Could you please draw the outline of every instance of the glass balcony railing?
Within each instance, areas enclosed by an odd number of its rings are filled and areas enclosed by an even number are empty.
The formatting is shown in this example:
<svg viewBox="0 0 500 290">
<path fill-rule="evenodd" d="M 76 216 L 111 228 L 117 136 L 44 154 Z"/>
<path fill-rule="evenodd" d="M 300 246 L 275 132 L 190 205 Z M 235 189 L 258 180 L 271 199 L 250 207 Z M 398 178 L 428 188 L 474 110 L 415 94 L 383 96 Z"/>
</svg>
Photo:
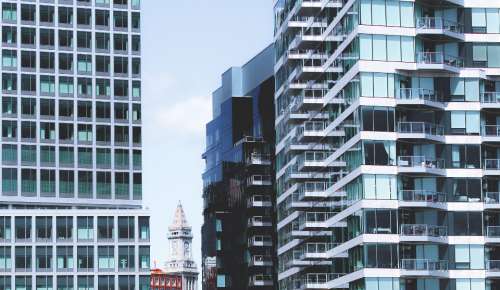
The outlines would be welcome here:
<svg viewBox="0 0 500 290">
<path fill-rule="evenodd" d="M 484 159 L 484 169 L 487 170 L 500 170 L 500 159 Z"/>
<path fill-rule="evenodd" d="M 413 271 L 444 271 L 448 270 L 448 261 L 444 260 L 417 259 L 402 259 L 401 262 L 401 269 Z"/>
<path fill-rule="evenodd" d="M 486 231 L 487 237 L 489 237 L 500 238 L 500 226 L 488 226 L 486 227 Z"/>
<path fill-rule="evenodd" d="M 424 224 L 402 224 L 401 227 L 400 235 L 403 236 L 423 236 L 438 237 L 442 237 L 447 236 L 447 227 L 443 226 L 439 226 Z"/>
<path fill-rule="evenodd" d="M 438 64 L 447 65 L 455 67 L 463 67 L 464 63 L 463 59 L 458 57 L 445 54 L 441 52 L 417 52 L 416 57 L 416 62 L 419 64 Z"/>
<path fill-rule="evenodd" d="M 400 201 L 406 201 L 423 202 L 440 203 L 445 202 L 447 201 L 447 197 L 445 193 L 432 191 L 428 190 L 400 190 L 399 193 L 399 197 Z"/>
<path fill-rule="evenodd" d="M 425 156 L 399 156 L 398 159 L 398 166 L 403 167 L 413 167 L 417 168 L 421 167 L 426 168 L 444 168 L 444 160 L 442 159 L 432 159 Z"/>
<path fill-rule="evenodd" d="M 422 88 L 401 88 L 400 90 L 399 88 L 399 93 L 396 98 L 398 99 L 405 100 L 421 100 L 437 102 L 441 102 L 442 100 L 437 92 L 433 90 Z"/>
<path fill-rule="evenodd" d="M 440 29 L 456 33 L 463 33 L 463 25 L 455 21 L 448 20 L 440 17 L 421 17 L 417 18 L 417 29 Z"/>
<path fill-rule="evenodd" d="M 492 272 L 500 272 L 500 260 L 486 260 L 486 270 Z"/>
<path fill-rule="evenodd" d="M 500 192 L 485 192 L 485 195 L 484 202 L 488 204 L 500 204 Z"/>
<path fill-rule="evenodd" d="M 482 136 L 487 137 L 500 137 L 500 125 L 484 125 L 482 128 Z"/>
<path fill-rule="evenodd" d="M 398 132 L 400 133 L 419 134 L 424 134 L 440 136 L 444 135 L 444 127 L 434 124 L 426 122 L 399 122 L 398 125 Z"/>
<path fill-rule="evenodd" d="M 500 103 L 500 92 L 483 92 L 479 95 L 481 95 L 481 102 L 483 103 L 492 104 L 496 104 Z"/>
</svg>

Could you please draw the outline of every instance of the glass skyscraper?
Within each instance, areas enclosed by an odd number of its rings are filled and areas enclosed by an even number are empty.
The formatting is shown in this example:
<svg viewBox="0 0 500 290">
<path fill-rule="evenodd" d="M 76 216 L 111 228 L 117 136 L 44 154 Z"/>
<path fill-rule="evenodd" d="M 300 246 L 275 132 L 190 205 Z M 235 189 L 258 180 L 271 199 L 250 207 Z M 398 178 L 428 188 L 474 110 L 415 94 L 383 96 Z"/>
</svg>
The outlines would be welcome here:
<svg viewBox="0 0 500 290">
<path fill-rule="evenodd" d="M 116 290 L 149 289 L 149 213 L 142 209 L 141 138 L 141 93 L 140 0 L 1 0 L 1 56 L 1 135 L 0 254 L 0 290 L 59 290 L 82 289 Z"/>
<path fill-rule="evenodd" d="M 414 0 L 276 0 L 275 5 L 276 162 L 278 253 L 278 281 L 280 290 L 348 288 L 354 290 L 500 290 L 500 40 L 500 2 L 493 0 L 476 1 L 468 0 Z"/>
</svg>

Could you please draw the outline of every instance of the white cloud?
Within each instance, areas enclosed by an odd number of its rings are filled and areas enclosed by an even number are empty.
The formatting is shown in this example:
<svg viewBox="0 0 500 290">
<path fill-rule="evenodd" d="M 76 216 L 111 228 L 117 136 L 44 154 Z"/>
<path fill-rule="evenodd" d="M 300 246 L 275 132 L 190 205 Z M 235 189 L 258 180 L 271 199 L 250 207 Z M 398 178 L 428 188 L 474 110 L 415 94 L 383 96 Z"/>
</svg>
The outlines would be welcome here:
<svg viewBox="0 0 500 290">
<path fill-rule="evenodd" d="M 177 133 L 187 135 L 191 135 L 195 134 L 200 136 L 204 136 L 205 124 L 210 120 L 211 114 L 211 99 L 207 96 L 203 96 L 201 97 L 193 97 L 180 101 L 174 103 L 168 106 L 164 106 L 156 110 L 155 115 L 155 122 L 164 129 Z"/>
</svg>

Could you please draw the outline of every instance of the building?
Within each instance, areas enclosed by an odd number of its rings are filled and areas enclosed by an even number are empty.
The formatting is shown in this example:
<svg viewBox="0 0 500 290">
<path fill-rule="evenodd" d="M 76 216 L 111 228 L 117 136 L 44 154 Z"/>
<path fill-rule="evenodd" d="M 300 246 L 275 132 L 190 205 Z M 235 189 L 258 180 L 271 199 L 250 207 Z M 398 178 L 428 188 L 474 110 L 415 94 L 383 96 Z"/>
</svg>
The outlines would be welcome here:
<svg viewBox="0 0 500 290">
<path fill-rule="evenodd" d="M 142 209 L 141 144 L 141 97 L 140 0 L 60 0 L 56 1 L 2 0 L 2 46 L 1 87 L 2 92 L 1 141 L 0 246 L 0 288 L 20 290 L 43 289 L 94 289 L 145 290 L 150 288 L 149 267 L 149 212 Z"/>
<path fill-rule="evenodd" d="M 279 289 L 409 289 L 500 289 L 499 271 L 500 205 L 499 191 L 500 65 L 500 2 L 492 0 L 478 1 L 458 0 L 431 1 L 365 0 L 276 0 L 275 4 L 276 156 L 276 171 L 278 222 Z"/>
<path fill-rule="evenodd" d="M 222 74 L 222 85 L 213 94 L 213 120 L 206 125 L 207 148 L 203 156 L 206 162 L 206 169 L 203 175 L 204 222 L 202 232 L 203 290 L 216 289 L 276 289 L 275 224 L 274 159 L 274 114 L 273 97 L 274 93 L 273 66 L 274 52 L 271 45 L 241 67 L 234 67 Z"/>
<path fill-rule="evenodd" d="M 168 238 L 170 247 L 170 256 L 166 263 L 166 273 L 181 277 L 182 283 L 182 290 L 198 290 L 198 274 L 197 266 L 193 259 L 192 250 L 192 242 L 193 236 L 191 227 L 188 223 L 183 209 L 180 202 L 177 207 L 172 225 L 169 228 L 169 234 Z"/>
<path fill-rule="evenodd" d="M 150 290 L 183 290 L 182 285 L 182 276 L 173 274 L 168 274 L 160 269 L 151 269 L 151 279 Z"/>
</svg>

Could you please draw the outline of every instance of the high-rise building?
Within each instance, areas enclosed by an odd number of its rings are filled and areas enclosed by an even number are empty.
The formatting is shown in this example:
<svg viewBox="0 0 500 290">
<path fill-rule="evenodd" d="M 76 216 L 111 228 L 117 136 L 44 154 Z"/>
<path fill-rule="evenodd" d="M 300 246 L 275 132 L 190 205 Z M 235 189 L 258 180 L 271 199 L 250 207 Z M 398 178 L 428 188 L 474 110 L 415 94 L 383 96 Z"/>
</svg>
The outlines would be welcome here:
<svg viewBox="0 0 500 290">
<path fill-rule="evenodd" d="M 45 289 L 94 289 L 145 290 L 150 288 L 149 271 L 149 212 L 142 209 L 141 142 L 141 95 L 140 0 L 1 0 L 2 17 L 1 26 L 2 52 L 1 79 L 2 107 L 0 223 L 0 288 L 20 290 Z"/>
<path fill-rule="evenodd" d="M 427 0 L 276 0 L 275 4 L 276 156 L 277 213 L 279 290 L 348 288 L 359 290 L 500 289 L 500 214 L 500 145 L 500 2 L 495 0 L 476 1 L 462 0 L 431 1 Z"/>
<path fill-rule="evenodd" d="M 222 75 L 222 85 L 213 94 L 213 120 L 206 125 L 206 152 L 202 155 L 206 162 L 206 169 L 203 175 L 204 223 L 202 228 L 203 290 L 230 289 L 236 290 L 253 289 L 276 289 L 275 222 L 274 159 L 274 108 L 273 104 L 274 88 L 273 70 L 274 50 L 269 46 L 243 66 L 231 68 Z"/>
<path fill-rule="evenodd" d="M 182 290 L 198 290 L 198 271 L 197 266 L 193 259 L 192 246 L 192 242 L 193 236 L 191 227 L 188 223 L 183 209 L 181 203 L 179 203 L 176 209 L 173 222 L 169 228 L 169 233 L 168 237 L 170 249 L 170 255 L 166 263 L 166 273 L 178 276 L 181 278 Z"/>
</svg>

